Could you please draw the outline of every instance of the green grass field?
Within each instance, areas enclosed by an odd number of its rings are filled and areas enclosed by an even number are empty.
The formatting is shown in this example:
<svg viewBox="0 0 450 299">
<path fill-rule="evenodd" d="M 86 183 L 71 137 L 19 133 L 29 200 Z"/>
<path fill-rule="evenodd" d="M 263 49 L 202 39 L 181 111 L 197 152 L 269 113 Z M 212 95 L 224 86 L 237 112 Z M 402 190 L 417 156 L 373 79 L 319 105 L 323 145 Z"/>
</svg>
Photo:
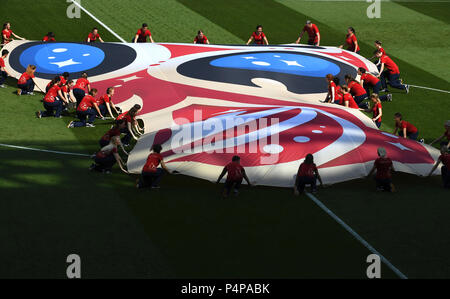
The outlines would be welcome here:
<svg viewBox="0 0 450 299">
<path fill-rule="evenodd" d="M 208 182 L 184 176 L 166 176 L 159 191 L 139 191 L 134 188 L 135 177 L 115 172 L 108 176 L 88 172 L 89 159 L 84 158 L 0 147 L 0 237 L 4 245 L 0 247 L 0 277 L 65 278 L 66 258 L 69 253 L 78 253 L 82 260 L 82 278 L 114 277 L 155 278 L 365 278 L 369 251 L 306 196 L 295 198 L 290 189 L 260 187 L 244 188 L 239 198 L 224 201 L 220 197 L 220 187 Z M 320 28 L 323 46 L 342 44 L 348 25 L 356 29 L 363 55 L 370 58 L 375 38 L 382 40 L 388 53 L 398 64 L 405 82 L 450 91 L 450 2 L 382 2 L 382 18 L 367 19 L 365 12 L 368 5 L 365 1 L 229 0 L 225 1 L 183 0 L 120 1 L 116 0 L 83 0 L 82 5 L 126 40 L 130 40 L 141 23 L 148 22 L 156 42 L 191 42 L 200 27 L 214 44 L 240 44 L 247 40 L 255 25 L 261 23 L 271 43 L 289 43 L 295 40 L 306 19 L 312 19 Z M 447 256 L 450 246 L 449 193 L 441 188 L 440 177 L 423 178 L 397 173 L 393 179 L 399 192 L 392 194 L 375 193 L 373 180 L 362 179 L 334 185 L 319 191 L 317 197 L 407 276 L 411 278 L 450 278 L 450 260 Z M 0 89 L 0 143 L 44 149 L 90 154 L 97 150 L 97 141 L 111 123 L 107 121 L 99 122 L 95 128 L 69 130 L 65 126 L 74 116 L 57 119 L 36 119 L 33 113 L 41 108 L 41 95 L 17 97 L 13 94 L 17 81 L 9 78 L 6 89 Z M 2 20 L 11 22 L 16 33 L 31 40 L 40 40 L 47 31 L 54 31 L 58 41 L 82 41 L 93 26 L 99 27 L 104 41 L 118 41 L 84 12 L 79 20 L 66 18 L 66 0 L 22 0 L 20 8 L 15 0 L 2 0 L 0 16 Z M 394 101 L 383 106 L 383 130 L 391 131 L 393 127 L 392 115 L 398 111 L 419 128 L 422 137 L 428 142 L 442 134 L 444 121 L 450 118 L 449 94 L 412 88 L 409 95 L 394 91 Z M 396 278 L 396 274 L 383 264 L 382 278 Z"/>
</svg>

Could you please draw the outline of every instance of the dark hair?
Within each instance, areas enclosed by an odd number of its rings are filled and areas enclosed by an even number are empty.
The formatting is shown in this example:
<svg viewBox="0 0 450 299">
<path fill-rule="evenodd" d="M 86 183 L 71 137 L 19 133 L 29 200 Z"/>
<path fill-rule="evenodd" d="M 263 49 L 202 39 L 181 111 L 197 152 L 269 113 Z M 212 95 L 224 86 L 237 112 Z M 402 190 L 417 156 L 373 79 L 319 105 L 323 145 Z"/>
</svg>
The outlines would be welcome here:
<svg viewBox="0 0 450 299">
<path fill-rule="evenodd" d="M 352 76 L 348 74 L 346 75 L 345 76 L 345 80 L 354 81 L 356 81 L 353 76 Z"/>
<path fill-rule="evenodd" d="M 139 104 L 135 104 L 128 112 L 127 114 L 131 116 L 133 118 L 135 117 L 139 109 L 140 111 L 141 107 Z"/>
<path fill-rule="evenodd" d="M 341 90 L 345 91 L 346 92 L 350 91 L 349 90 L 348 86 L 344 84 L 344 85 L 341 86 Z"/>
<path fill-rule="evenodd" d="M 358 69 L 361 73 L 365 74 L 363 73 L 366 73 L 366 69 L 362 67 L 359 67 Z"/>
<path fill-rule="evenodd" d="M 67 80 L 69 78 L 70 74 L 67 72 L 65 72 L 61 75 Z"/>
<path fill-rule="evenodd" d="M 93 96 L 95 95 L 93 94 L 95 94 L 99 91 L 95 88 L 92 88 L 89 92 L 90 95 Z"/>
<path fill-rule="evenodd" d="M 349 30 L 353 32 L 352 33 L 356 34 L 355 33 L 355 29 L 352 27 L 348 27 Z"/>
<path fill-rule="evenodd" d="M 327 80 L 332 81 L 334 77 L 332 74 L 328 74 L 325 76 Z"/>
<path fill-rule="evenodd" d="M 402 114 L 398 112 L 393 115 L 396 117 L 402 119 Z"/>
<path fill-rule="evenodd" d="M 59 76 L 55 76 L 50 82 L 50 88 L 54 86 L 56 84 L 61 81 L 61 78 Z"/>
<path fill-rule="evenodd" d="M 314 162 L 313 155 L 309 153 L 310 154 L 307 154 L 305 158 L 304 163 L 309 164 L 313 164 Z"/>
<path fill-rule="evenodd" d="M 5 49 L 6 50 L 2 50 L 1 55 L 3 56 L 10 53 L 9 52 L 9 51 Z"/>
<path fill-rule="evenodd" d="M 240 161 L 240 157 L 236 155 L 232 157 L 232 160 L 233 162 Z"/>
<path fill-rule="evenodd" d="M 334 76 L 333 81 L 336 85 L 339 85 L 340 81 L 341 80 L 337 77 L 335 77 Z"/>
<path fill-rule="evenodd" d="M 118 127 L 122 124 L 125 123 L 125 119 L 120 119 L 115 121 L 115 126 Z"/>
<path fill-rule="evenodd" d="M 75 82 L 72 80 L 68 80 L 66 83 L 66 85 L 70 85 L 71 84 Z"/>
<path fill-rule="evenodd" d="M 9 22 L 5 22 L 3 25 L 3 30 L 6 29 L 7 25 L 10 24 Z"/>
<path fill-rule="evenodd" d="M 382 42 L 378 40 L 376 40 L 375 43 L 379 45 L 382 45 Z"/>
<path fill-rule="evenodd" d="M 98 30 L 97 26 L 96 28 L 95 26 L 92 30 L 92 33 L 94 30 Z"/>
<path fill-rule="evenodd" d="M 202 33 L 204 32 L 202 30 L 198 30 L 198 34 L 197 32 L 198 36 L 201 32 Z"/>
<path fill-rule="evenodd" d="M 55 34 L 52 32 L 48 32 L 46 36 L 49 37 L 55 37 Z"/>
<path fill-rule="evenodd" d="M 264 27 L 261 25 L 257 25 L 256 28 L 257 31 L 258 29 Z"/>
<path fill-rule="evenodd" d="M 377 49 L 377 50 L 374 51 L 373 54 L 378 54 L 383 52 L 381 51 Z"/>
<path fill-rule="evenodd" d="M 142 26 L 142 28 L 148 27 L 148 24 L 147 23 L 143 23 Z"/>
<path fill-rule="evenodd" d="M 109 94 L 111 90 L 114 90 L 114 87 L 108 87 L 106 91 L 107 94 Z"/>
<path fill-rule="evenodd" d="M 162 149 L 162 146 L 159 144 L 154 144 L 152 147 L 152 151 L 158 153 L 160 153 Z"/>
<path fill-rule="evenodd" d="M 82 78 L 87 78 L 88 76 L 87 72 L 83 72 L 81 75 Z"/>
</svg>

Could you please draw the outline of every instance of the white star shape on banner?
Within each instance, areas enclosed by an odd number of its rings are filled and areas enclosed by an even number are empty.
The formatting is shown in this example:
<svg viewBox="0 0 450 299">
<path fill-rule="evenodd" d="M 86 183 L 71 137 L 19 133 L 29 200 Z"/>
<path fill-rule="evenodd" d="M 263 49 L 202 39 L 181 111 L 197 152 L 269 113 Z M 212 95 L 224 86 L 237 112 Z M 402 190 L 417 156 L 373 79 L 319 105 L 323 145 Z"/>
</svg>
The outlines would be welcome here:
<svg viewBox="0 0 450 299">
<path fill-rule="evenodd" d="M 279 60 L 284 62 L 289 66 L 295 66 L 304 67 L 304 66 L 298 63 L 298 62 L 294 60 L 294 61 L 281 60 Z"/>
<path fill-rule="evenodd" d="M 396 142 L 398 143 L 390 142 L 386 142 L 388 143 L 395 146 L 403 151 L 403 150 L 412 151 L 414 150 L 409 149 L 411 148 L 406 147 L 400 143 Z"/>
<path fill-rule="evenodd" d="M 81 64 L 81 62 L 76 62 L 72 60 L 74 59 L 72 59 L 68 60 L 59 62 L 53 62 L 50 64 L 54 64 L 58 66 L 58 68 L 59 68 L 63 67 L 77 64 Z"/>
</svg>

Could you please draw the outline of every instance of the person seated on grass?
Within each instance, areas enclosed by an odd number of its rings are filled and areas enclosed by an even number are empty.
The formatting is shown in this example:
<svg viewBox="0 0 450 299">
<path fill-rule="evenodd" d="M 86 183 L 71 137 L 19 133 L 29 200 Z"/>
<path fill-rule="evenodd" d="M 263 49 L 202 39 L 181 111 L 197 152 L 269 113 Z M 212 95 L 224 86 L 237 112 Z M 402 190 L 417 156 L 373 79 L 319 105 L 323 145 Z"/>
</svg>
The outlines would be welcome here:
<svg viewBox="0 0 450 299">
<path fill-rule="evenodd" d="M 441 162 L 442 162 L 443 166 L 441 168 L 441 172 L 442 180 L 444 188 L 449 188 L 450 190 L 450 154 L 448 151 L 447 145 L 446 147 L 445 145 L 441 147 L 440 152 L 441 154 L 436 162 L 428 175 L 429 176 L 431 176 L 433 172 L 434 172 Z"/>
<path fill-rule="evenodd" d="M 89 33 L 87 38 L 86 41 L 89 42 L 96 42 L 98 40 L 103 43 L 104 42 L 100 36 L 98 32 L 98 28 L 94 27 L 90 33 Z"/>
<path fill-rule="evenodd" d="M 350 93 L 350 91 L 347 85 L 343 85 L 342 84 L 341 89 L 343 95 L 342 99 L 341 104 L 342 105 L 346 107 L 356 109 L 361 109 L 355 101 L 353 97 Z"/>
<path fill-rule="evenodd" d="M 249 45 L 253 40 L 255 45 L 264 45 L 264 41 L 266 44 L 267 45 L 269 45 L 269 43 L 263 31 L 263 29 L 262 25 L 257 25 L 255 33 L 254 31 L 245 45 Z"/>
<path fill-rule="evenodd" d="M 116 120 L 112 128 L 105 133 L 101 138 L 99 141 L 100 148 L 105 146 L 108 145 L 111 139 L 116 136 L 120 137 L 121 133 L 121 130 L 126 127 L 126 123 L 123 119 L 121 120 Z M 122 142 L 120 142 L 119 146 L 120 146 L 123 152 L 128 156 L 128 152 L 124 149 Z"/>
<path fill-rule="evenodd" d="M 393 165 L 392 160 L 387 157 L 386 149 L 382 147 L 378 147 L 377 151 L 379 158 L 375 159 L 374 165 L 367 176 L 370 177 L 376 169 L 376 174 L 375 178 L 377 191 L 395 192 L 395 188 L 391 180 L 391 176 L 392 178 L 391 172 L 395 171 Z"/>
<path fill-rule="evenodd" d="M 386 77 L 389 85 L 394 88 L 404 90 L 409 94 L 409 85 L 402 84 L 400 78 L 400 72 L 398 67 L 392 59 L 379 50 L 375 50 L 375 56 L 380 59 L 380 63 L 381 63 L 378 77 L 380 78 L 383 90 L 383 91 L 387 91 L 387 86 Z"/>
<path fill-rule="evenodd" d="M 140 178 L 136 181 L 136 186 L 138 189 L 143 188 L 150 187 L 153 189 L 159 188 L 159 183 L 164 173 L 163 169 L 169 173 L 171 171 L 166 167 L 165 163 L 161 154 L 162 146 L 158 144 L 154 144 L 144 166 L 143 167 Z M 157 167 L 161 164 L 161 168 Z"/>
<path fill-rule="evenodd" d="M 335 77 L 331 74 L 327 74 L 325 77 L 328 87 L 328 92 L 326 97 L 325 102 L 330 103 L 334 103 L 336 100 L 336 95 L 337 89 L 336 85 L 333 80 L 334 78 Z"/>
<path fill-rule="evenodd" d="M 239 195 L 239 190 L 242 183 L 243 179 L 245 179 L 248 185 L 252 186 L 249 179 L 246 174 L 245 169 L 241 166 L 240 161 L 240 157 L 236 155 L 232 157 L 232 161 L 225 166 L 222 171 L 216 183 L 219 184 L 226 173 L 227 175 L 223 192 L 223 197 L 225 198 L 229 196 L 232 190 L 235 196 Z"/>
<path fill-rule="evenodd" d="M 377 94 L 373 93 L 370 97 L 370 98 L 372 102 L 372 107 L 366 110 L 366 112 L 371 112 L 373 113 L 372 120 L 376 125 L 379 129 L 381 127 L 382 115 L 382 107 L 381 102 Z"/>
<path fill-rule="evenodd" d="M 447 146 L 445 147 L 450 148 L 450 120 L 447 120 L 444 126 L 445 128 L 443 135 L 442 135 L 429 144 L 432 145 L 437 142 L 441 141 L 440 145 L 443 146 Z"/>
<path fill-rule="evenodd" d="M 68 128 L 81 127 L 95 127 L 94 122 L 97 113 L 102 117 L 101 113 L 98 107 L 96 102 L 95 97 L 97 93 L 97 89 L 93 88 L 89 93 L 89 94 L 85 96 L 77 108 L 77 115 L 80 121 L 72 121 L 68 124 Z M 87 122 L 86 120 L 87 117 Z"/>
<path fill-rule="evenodd" d="M 54 42 L 56 41 L 55 36 L 55 34 L 53 32 L 49 32 L 43 37 L 42 41 L 45 42 Z"/>
<path fill-rule="evenodd" d="M 6 69 L 4 59 L 9 55 L 9 51 L 7 50 L 2 50 L 0 60 L 0 88 L 6 88 L 6 86 L 4 84 L 9 74 Z"/>
<path fill-rule="evenodd" d="M 112 119 L 116 119 L 115 118 L 112 112 L 114 109 L 114 112 L 118 115 L 120 114 L 118 110 L 112 101 L 112 97 L 114 94 L 114 87 L 111 87 L 107 88 L 106 93 L 101 97 L 97 99 L 97 105 L 98 105 L 102 115 L 106 115 L 108 113 Z"/>
<path fill-rule="evenodd" d="M 153 43 L 154 43 L 150 30 L 148 28 L 148 24 L 144 23 L 143 23 L 141 28 L 139 29 L 138 30 L 133 40 L 134 43 L 143 43 L 147 42 L 147 36 L 152 44 Z"/>
<path fill-rule="evenodd" d="M 3 24 L 2 35 L 2 40 L 1 44 L 4 45 L 5 45 L 14 39 L 11 36 L 11 35 L 17 38 L 18 39 L 23 40 L 25 39 L 15 34 L 11 29 L 11 24 L 8 22 L 7 22 Z"/>
<path fill-rule="evenodd" d="M 120 143 L 120 138 L 117 136 L 115 136 L 111 139 L 109 144 L 103 147 L 96 153 L 94 159 L 94 163 L 88 168 L 92 171 L 96 171 L 108 174 L 111 173 L 113 165 L 117 162 L 120 168 L 123 172 L 128 173 L 128 172 L 125 168 L 125 164 L 121 157 L 119 156 L 117 147 Z"/>
<path fill-rule="evenodd" d="M 202 30 L 198 30 L 198 32 L 195 38 L 194 39 L 194 44 L 209 44 L 209 42 L 208 38 L 204 34 Z"/>
<path fill-rule="evenodd" d="M 34 65 L 28 65 L 26 70 L 20 77 L 17 84 L 18 89 L 17 91 L 17 95 L 34 95 L 33 91 L 34 91 L 35 86 L 37 86 L 34 80 L 35 76 L 36 66 Z M 40 89 L 39 86 L 38 89 Z"/>
<path fill-rule="evenodd" d="M 37 111 L 35 115 L 39 118 L 46 117 L 53 117 L 60 118 L 64 103 L 68 103 L 66 98 L 62 91 L 62 90 L 59 84 L 61 80 L 59 76 L 56 76 L 50 83 L 50 87 L 43 100 L 43 105 L 46 110 L 44 111 Z"/>
<path fill-rule="evenodd" d="M 322 188 L 323 187 L 323 183 L 318 170 L 314 161 L 312 154 L 307 154 L 303 163 L 300 164 L 297 174 L 294 186 L 294 194 L 298 196 L 303 193 L 306 185 L 309 184 L 311 187 L 311 192 L 316 194 L 317 190 L 316 184 L 318 179 Z"/>
<path fill-rule="evenodd" d="M 368 103 L 365 103 L 364 100 L 368 99 L 368 95 L 366 91 L 361 85 L 358 81 L 355 80 L 352 76 L 347 74 L 346 76 L 345 74 L 345 80 L 349 89 L 350 92 L 359 108 L 366 109 L 368 109 Z"/>
<path fill-rule="evenodd" d="M 380 101 L 392 101 L 392 94 L 383 95 L 379 95 L 380 90 L 382 89 L 381 82 L 377 77 L 371 74 L 367 73 L 366 69 L 362 67 L 359 67 L 358 71 L 358 75 L 360 75 L 360 84 L 365 90 L 368 96 L 369 94 L 370 96 L 370 87 L 374 91 L 372 92 L 380 96 L 379 97 Z"/>
<path fill-rule="evenodd" d="M 77 79 L 75 86 L 73 87 L 73 91 L 74 97 L 76 98 L 77 104 L 77 108 L 85 96 L 86 95 L 86 91 L 90 93 L 91 88 L 90 83 L 88 79 L 88 75 L 87 72 L 83 72 L 81 76 L 81 78 Z"/>
<path fill-rule="evenodd" d="M 125 135 L 122 139 L 122 144 L 123 142 L 124 146 L 129 146 L 129 144 L 132 138 L 138 141 L 138 137 L 136 135 L 140 135 L 138 126 L 136 118 L 136 115 L 140 112 L 141 108 L 140 104 L 136 104 L 128 111 L 124 112 L 117 117 L 117 120 L 124 119 L 126 122 L 126 127 L 120 131 L 123 133 L 125 133 Z"/>
<path fill-rule="evenodd" d="M 408 138 L 416 141 L 419 135 L 418 129 L 415 126 L 408 122 L 402 119 L 402 114 L 398 112 L 394 114 L 395 126 L 395 128 L 393 133 L 394 135 L 398 133 L 399 136 L 404 138 Z"/>
</svg>

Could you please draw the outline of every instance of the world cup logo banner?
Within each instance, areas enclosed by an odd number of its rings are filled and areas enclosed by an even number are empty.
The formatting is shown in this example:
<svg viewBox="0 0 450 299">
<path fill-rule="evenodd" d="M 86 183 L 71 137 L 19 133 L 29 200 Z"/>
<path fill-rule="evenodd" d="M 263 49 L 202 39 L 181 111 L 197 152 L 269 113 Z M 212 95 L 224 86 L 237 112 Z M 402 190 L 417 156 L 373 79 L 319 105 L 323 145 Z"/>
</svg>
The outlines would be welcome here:
<svg viewBox="0 0 450 299">
<path fill-rule="evenodd" d="M 249 175 L 256 184 L 274 186 L 292 186 L 299 165 L 308 153 L 312 153 L 325 183 L 335 183 L 366 176 L 377 156 L 377 147 L 385 147 L 397 170 L 419 175 L 428 173 L 440 153 L 432 147 L 378 130 L 371 119 L 358 110 L 332 104 L 322 103 L 327 93 L 325 75 L 330 74 L 343 80 L 346 73 L 356 77 L 358 67 L 365 67 L 369 72 L 377 73 L 376 66 L 359 55 L 333 47 L 316 47 L 292 45 L 262 46 L 195 45 L 183 44 L 124 44 L 48 43 L 15 41 L 5 46 L 11 52 L 7 64 L 18 78 L 29 63 L 37 66 L 37 82 L 43 88 L 55 75 L 70 71 L 71 78 L 78 78 L 82 71 L 88 72 L 91 85 L 102 92 L 109 87 L 115 87 L 114 103 L 125 110 L 135 104 L 140 104 L 142 109 L 138 117 L 144 122 L 145 131 L 128 157 L 128 170 L 134 173 L 140 173 L 153 144 L 161 144 L 167 166 L 185 174 L 213 181 L 234 155 L 239 155 Z"/>
</svg>

